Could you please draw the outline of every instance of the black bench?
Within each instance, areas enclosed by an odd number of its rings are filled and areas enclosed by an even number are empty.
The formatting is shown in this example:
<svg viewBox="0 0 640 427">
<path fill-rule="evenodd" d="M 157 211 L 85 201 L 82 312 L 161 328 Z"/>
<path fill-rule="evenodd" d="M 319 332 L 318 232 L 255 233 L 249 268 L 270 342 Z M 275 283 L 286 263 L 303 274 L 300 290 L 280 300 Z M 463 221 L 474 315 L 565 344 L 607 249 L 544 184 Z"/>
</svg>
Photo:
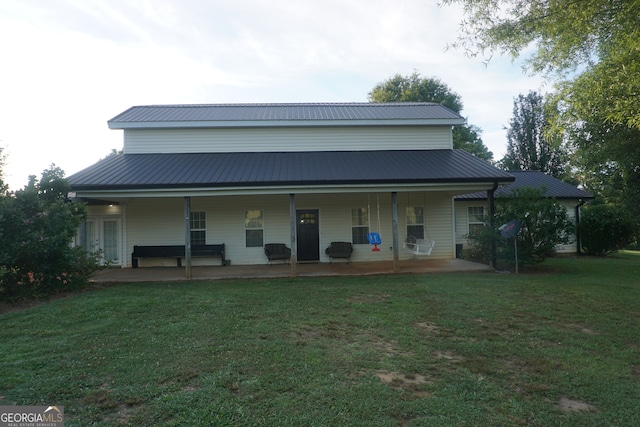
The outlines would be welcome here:
<svg viewBox="0 0 640 427">
<path fill-rule="evenodd" d="M 176 258 L 178 268 L 182 266 L 181 261 L 185 256 L 185 245 L 141 246 L 135 245 L 132 254 L 132 268 L 138 268 L 138 258 Z M 224 244 L 202 245 L 193 245 L 191 248 L 191 257 L 221 257 L 221 265 L 226 265 L 225 256 L 225 245 Z"/>
</svg>

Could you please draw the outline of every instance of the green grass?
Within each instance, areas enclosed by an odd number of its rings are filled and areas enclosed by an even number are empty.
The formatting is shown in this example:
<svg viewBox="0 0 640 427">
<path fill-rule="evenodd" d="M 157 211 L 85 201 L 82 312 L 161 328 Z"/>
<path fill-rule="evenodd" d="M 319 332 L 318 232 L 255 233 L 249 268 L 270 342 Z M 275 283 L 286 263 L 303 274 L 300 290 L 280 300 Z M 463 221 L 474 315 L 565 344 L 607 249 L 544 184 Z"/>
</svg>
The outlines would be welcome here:
<svg viewBox="0 0 640 427">
<path fill-rule="evenodd" d="M 640 254 L 628 252 L 606 259 L 556 259 L 546 262 L 542 272 L 517 276 L 491 273 L 262 280 L 232 280 L 212 282 L 128 284 L 82 293 L 23 310 L 0 314 L 0 405 L 64 405 L 67 426 L 165 425 L 356 426 L 511 426 L 614 426 L 637 425 L 640 413 Z"/>
</svg>

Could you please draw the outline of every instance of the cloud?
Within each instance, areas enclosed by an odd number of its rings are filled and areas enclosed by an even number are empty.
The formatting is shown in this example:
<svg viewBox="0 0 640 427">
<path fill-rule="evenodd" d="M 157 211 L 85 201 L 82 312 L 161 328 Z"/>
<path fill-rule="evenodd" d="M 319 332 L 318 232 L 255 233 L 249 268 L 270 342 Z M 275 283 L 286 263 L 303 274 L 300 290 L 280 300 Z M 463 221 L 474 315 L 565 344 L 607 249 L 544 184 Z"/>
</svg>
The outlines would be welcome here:
<svg viewBox="0 0 640 427">
<path fill-rule="evenodd" d="M 467 59 L 462 52 L 444 48 L 456 38 L 462 14 L 460 8 L 449 6 L 440 8 L 423 0 L 318 1 L 250 0 L 225 1 L 191 0 L 6 0 L 0 4 L 0 53 L 7 64 L 0 71 L 0 143 L 9 153 L 4 173 L 13 190 L 25 185 L 29 174 L 37 175 L 52 162 L 72 174 L 122 146 L 122 133 L 108 130 L 106 121 L 133 105 L 183 103 L 366 101 L 368 92 L 379 82 L 396 74 L 417 71 L 426 77 L 437 76 L 462 96 L 469 122 L 483 128 L 485 142 L 496 155 L 504 150 L 504 137 L 499 134 L 511 115 L 513 97 L 539 86 L 539 80 L 523 76 L 518 65 L 497 57 L 486 69 L 479 59 Z"/>
</svg>

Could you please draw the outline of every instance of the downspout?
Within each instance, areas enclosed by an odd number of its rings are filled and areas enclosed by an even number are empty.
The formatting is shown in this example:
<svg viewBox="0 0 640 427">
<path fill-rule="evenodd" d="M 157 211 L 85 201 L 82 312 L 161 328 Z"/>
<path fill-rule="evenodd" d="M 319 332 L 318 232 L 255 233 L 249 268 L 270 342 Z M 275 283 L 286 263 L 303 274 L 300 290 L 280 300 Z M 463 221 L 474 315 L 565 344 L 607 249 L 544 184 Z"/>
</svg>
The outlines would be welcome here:
<svg viewBox="0 0 640 427">
<path fill-rule="evenodd" d="M 493 188 L 487 191 L 487 196 L 489 207 L 489 226 L 493 231 L 494 229 L 495 202 L 494 193 L 498 186 L 498 182 L 494 182 Z M 494 239 L 491 240 L 490 251 L 491 258 L 490 263 L 491 267 L 495 270 L 497 267 L 497 254 L 496 243 Z"/>
<path fill-rule="evenodd" d="M 578 205 L 577 205 L 575 209 L 576 229 L 576 235 L 577 253 L 578 255 L 582 255 L 580 234 L 578 228 L 580 221 L 581 206 L 585 205 L 585 200 L 581 199 L 580 200 L 580 201 Z"/>
</svg>

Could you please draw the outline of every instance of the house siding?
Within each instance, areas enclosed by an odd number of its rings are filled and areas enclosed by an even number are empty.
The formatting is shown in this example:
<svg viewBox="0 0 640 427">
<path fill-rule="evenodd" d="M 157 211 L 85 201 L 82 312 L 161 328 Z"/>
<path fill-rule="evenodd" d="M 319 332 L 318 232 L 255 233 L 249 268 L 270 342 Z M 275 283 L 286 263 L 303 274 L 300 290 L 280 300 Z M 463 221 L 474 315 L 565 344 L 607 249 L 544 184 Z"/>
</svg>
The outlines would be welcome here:
<svg viewBox="0 0 640 427">
<path fill-rule="evenodd" d="M 260 196 L 191 197 L 191 211 L 205 211 L 207 224 L 207 244 L 225 243 L 226 257 L 234 265 L 262 264 L 267 262 L 262 247 L 245 248 L 244 212 L 248 209 L 259 209 L 264 211 L 264 243 L 284 243 L 290 247 L 289 195 Z M 392 260 L 391 194 L 380 193 L 380 227 L 378 231 L 378 194 L 336 194 L 296 195 L 295 200 L 297 210 L 314 209 L 319 210 L 320 262 L 330 262 L 324 251 L 332 241 L 351 241 L 351 208 L 370 206 L 370 229 L 382 235 L 381 252 L 372 252 L 370 244 L 355 245 L 351 262 Z M 125 217 L 122 222 L 127 231 L 128 240 L 124 244 L 124 265 L 131 266 L 130 256 L 134 245 L 161 245 L 184 244 L 183 198 L 155 198 L 151 199 L 133 199 L 127 203 Z M 445 192 L 430 192 L 425 195 L 421 193 L 399 193 L 398 198 L 398 222 L 400 259 L 410 259 L 414 255 L 402 249 L 402 243 L 406 237 L 406 206 L 425 206 L 426 232 L 436 243 L 430 258 L 452 258 L 454 253 L 452 218 L 452 194 Z M 175 266 L 175 259 L 142 259 L 139 266 Z M 193 265 L 219 265 L 219 259 L 209 260 L 194 258 Z"/>
<path fill-rule="evenodd" d="M 230 129 L 124 129 L 124 154 L 232 152 L 288 152 L 311 151 L 354 151 L 399 150 L 452 149 L 451 126 L 437 126 L 375 127 L 371 126 L 351 128 L 345 127 L 322 128 L 318 127 L 306 128 L 264 128 Z"/>
</svg>

